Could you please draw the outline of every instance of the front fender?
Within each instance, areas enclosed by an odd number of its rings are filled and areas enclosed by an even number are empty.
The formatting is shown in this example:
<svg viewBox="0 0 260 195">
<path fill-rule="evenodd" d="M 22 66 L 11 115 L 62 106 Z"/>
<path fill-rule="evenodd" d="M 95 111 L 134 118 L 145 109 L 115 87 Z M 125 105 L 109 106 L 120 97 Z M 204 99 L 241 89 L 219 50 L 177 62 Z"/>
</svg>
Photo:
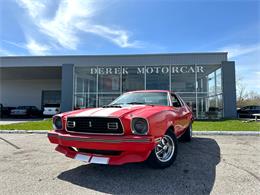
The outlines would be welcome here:
<svg viewBox="0 0 260 195">
<path fill-rule="evenodd" d="M 148 118 L 150 134 L 157 137 L 158 136 L 163 136 L 169 128 L 174 127 L 174 120 L 172 114 L 171 115 L 170 111 L 164 111 L 157 113 L 149 117 Z"/>
</svg>

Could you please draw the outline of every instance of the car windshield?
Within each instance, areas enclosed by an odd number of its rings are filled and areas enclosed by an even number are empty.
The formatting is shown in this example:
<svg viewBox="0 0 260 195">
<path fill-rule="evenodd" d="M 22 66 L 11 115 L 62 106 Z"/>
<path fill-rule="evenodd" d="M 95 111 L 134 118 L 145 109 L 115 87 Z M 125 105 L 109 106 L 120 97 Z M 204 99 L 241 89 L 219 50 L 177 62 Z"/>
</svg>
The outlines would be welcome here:
<svg viewBox="0 0 260 195">
<path fill-rule="evenodd" d="M 144 104 L 155 105 L 159 105 L 168 106 L 169 104 L 168 99 L 167 92 L 129 92 L 131 93 L 126 93 L 122 95 L 112 102 L 110 105 L 116 105 L 133 104 Z"/>
</svg>

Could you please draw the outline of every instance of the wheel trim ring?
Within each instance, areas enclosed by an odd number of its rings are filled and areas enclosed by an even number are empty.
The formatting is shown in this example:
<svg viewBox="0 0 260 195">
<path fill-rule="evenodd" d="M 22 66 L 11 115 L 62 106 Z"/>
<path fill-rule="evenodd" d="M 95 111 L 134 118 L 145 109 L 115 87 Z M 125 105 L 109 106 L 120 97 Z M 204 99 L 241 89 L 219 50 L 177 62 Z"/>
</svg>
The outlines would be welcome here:
<svg viewBox="0 0 260 195">
<path fill-rule="evenodd" d="M 166 162 L 170 160 L 172 157 L 175 151 L 175 147 L 173 139 L 168 135 L 164 135 L 160 143 L 156 146 L 155 150 L 155 154 L 158 160 L 162 162 Z M 162 156 L 158 155 L 158 152 L 162 150 L 162 149 L 159 148 L 163 148 L 158 146 L 159 145 L 163 145 L 164 148 L 165 144 L 162 143 L 165 138 L 168 142 L 170 142 L 168 146 L 167 151 L 164 152 Z M 163 155 L 166 154 L 165 156 Z"/>
</svg>

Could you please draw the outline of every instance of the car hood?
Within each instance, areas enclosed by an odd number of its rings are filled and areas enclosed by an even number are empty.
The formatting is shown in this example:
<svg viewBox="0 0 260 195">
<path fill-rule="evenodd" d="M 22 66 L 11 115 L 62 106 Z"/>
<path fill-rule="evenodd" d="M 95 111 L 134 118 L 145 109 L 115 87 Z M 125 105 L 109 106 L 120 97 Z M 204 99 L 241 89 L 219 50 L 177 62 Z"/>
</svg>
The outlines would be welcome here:
<svg viewBox="0 0 260 195">
<path fill-rule="evenodd" d="M 156 112 L 162 111 L 168 109 L 170 109 L 166 106 L 160 106 L 140 105 L 129 105 L 127 106 L 121 107 L 119 108 L 111 107 L 86 109 L 78 110 L 72 112 L 68 112 L 66 115 L 66 117 L 112 117 L 123 117 L 123 116 L 131 114 L 137 116 L 141 116 L 146 117 L 148 113 L 149 114 L 152 114 Z"/>
</svg>

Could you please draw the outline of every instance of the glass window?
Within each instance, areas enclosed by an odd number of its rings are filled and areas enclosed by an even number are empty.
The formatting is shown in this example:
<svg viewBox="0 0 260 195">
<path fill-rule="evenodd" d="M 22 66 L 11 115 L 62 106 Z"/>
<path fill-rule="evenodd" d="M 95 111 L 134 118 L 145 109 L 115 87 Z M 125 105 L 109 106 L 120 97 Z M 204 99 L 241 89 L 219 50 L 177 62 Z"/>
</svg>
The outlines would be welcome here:
<svg viewBox="0 0 260 195">
<path fill-rule="evenodd" d="M 97 69 L 94 67 L 75 67 L 75 76 L 74 74 L 75 80 L 75 89 L 76 93 L 91 93 L 96 92 L 97 84 L 97 73 L 95 70 Z"/>
<path fill-rule="evenodd" d="M 99 94 L 98 98 L 99 98 L 98 106 L 101 106 L 99 107 L 106 105 L 110 104 L 110 103 L 116 99 L 120 94 Z"/>
<path fill-rule="evenodd" d="M 222 73 L 221 68 L 220 68 L 216 70 L 216 92 L 217 94 L 222 93 Z"/>
<path fill-rule="evenodd" d="M 98 82 L 99 92 L 118 92 L 122 91 L 120 89 L 121 80 L 120 82 L 121 74 L 121 67 L 98 67 Z"/>
<path fill-rule="evenodd" d="M 145 70 L 143 67 L 143 71 L 147 72 L 146 73 L 146 89 L 156 89 L 169 90 L 169 81 L 170 67 L 168 66 L 147 66 Z"/>
<path fill-rule="evenodd" d="M 181 107 L 182 105 L 180 101 L 179 100 L 176 95 L 172 94 L 171 95 L 171 99 L 173 108 L 174 107 Z"/>
<path fill-rule="evenodd" d="M 127 66 L 122 68 L 122 86 L 123 92 L 131 91 L 136 90 L 141 90 L 145 89 L 144 83 L 144 72 L 142 71 L 144 67 L 137 66 L 133 66 L 131 67 Z"/>
<path fill-rule="evenodd" d="M 208 92 L 209 96 L 214 95 L 215 95 L 215 72 L 214 72 L 208 75 Z"/>
<path fill-rule="evenodd" d="M 171 66 L 171 90 L 177 92 L 194 92 L 196 91 L 195 72 L 195 65 L 173 65 L 175 66 Z"/>
<path fill-rule="evenodd" d="M 169 105 L 168 100 L 168 96 L 166 92 L 129 92 L 131 93 L 126 93 L 119 97 L 119 98 L 112 102 L 112 104 L 120 104 L 118 105 L 125 104 L 150 104 L 161 105 L 165 105 L 165 106 Z"/>
<path fill-rule="evenodd" d="M 194 116 L 196 116 L 196 93 L 177 93 L 182 99 L 191 109 L 193 113 Z"/>
<path fill-rule="evenodd" d="M 222 85 L 222 72 L 221 65 L 175 65 L 165 66 L 159 65 L 157 66 L 106 66 L 79 67 L 75 67 L 74 84 L 74 107 L 76 108 L 93 107 L 107 105 L 123 93 L 130 91 L 148 89 L 160 89 L 171 90 L 178 93 L 189 106 L 191 107 L 194 114 L 197 118 L 209 118 L 213 117 L 217 118 L 221 118 L 223 114 Z M 157 100 L 146 98 L 143 102 L 153 102 Z M 163 100 L 157 99 L 159 100 L 153 104 L 162 104 Z"/>
</svg>

